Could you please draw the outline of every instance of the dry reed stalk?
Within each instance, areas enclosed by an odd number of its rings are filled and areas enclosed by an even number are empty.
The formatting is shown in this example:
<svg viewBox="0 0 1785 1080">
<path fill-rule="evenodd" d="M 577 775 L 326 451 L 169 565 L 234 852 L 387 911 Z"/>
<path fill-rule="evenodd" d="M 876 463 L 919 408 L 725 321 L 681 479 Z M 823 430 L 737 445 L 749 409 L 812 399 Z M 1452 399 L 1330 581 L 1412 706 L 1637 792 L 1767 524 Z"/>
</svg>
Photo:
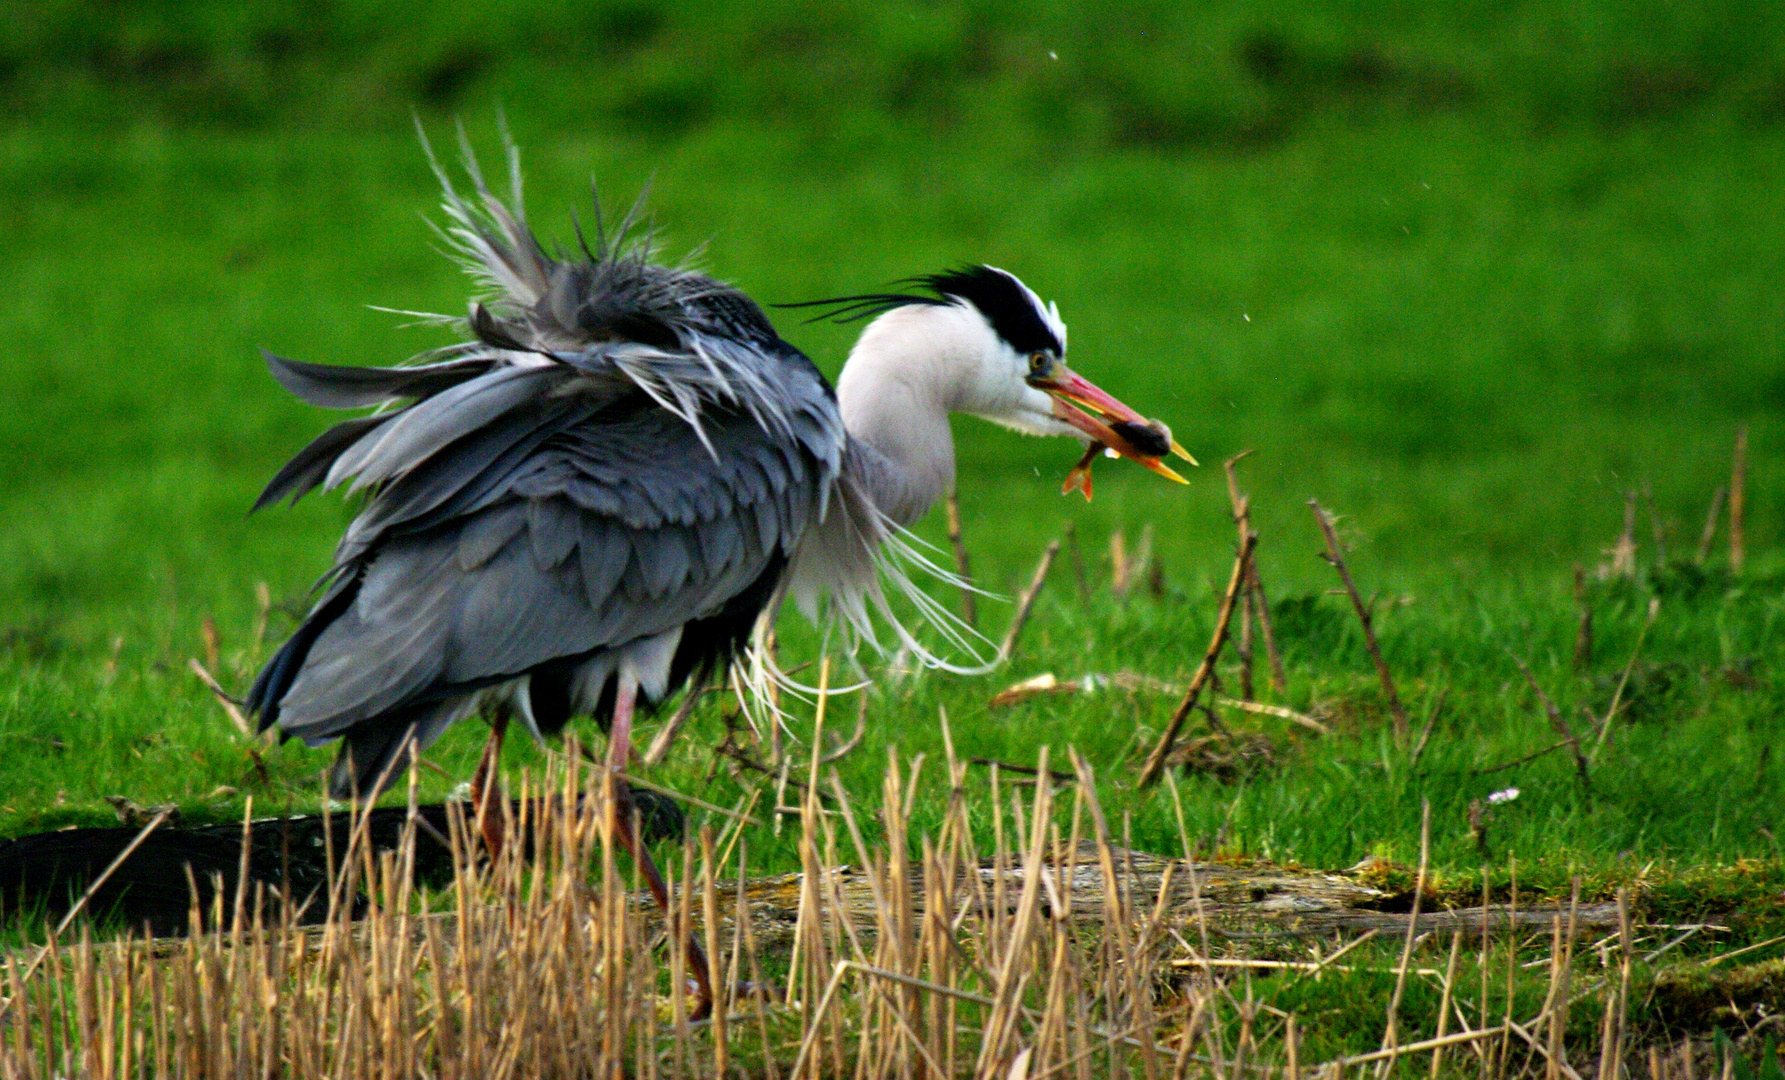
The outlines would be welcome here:
<svg viewBox="0 0 1785 1080">
<path fill-rule="evenodd" d="M 545 778 L 519 777 L 515 842 L 494 860 L 480 857 L 474 824 L 456 803 L 447 818 L 448 841 L 460 868 L 443 918 L 428 914 L 412 886 L 416 818 L 397 852 L 374 853 L 364 841 L 364 813 L 354 808 L 334 872 L 356 883 L 336 888 L 329 925 L 314 932 L 295 927 L 289 905 L 267 908 L 265 894 L 218 895 L 210 912 L 193 912 L 196 932 L 175 946 L 128 939 L 102 947 L 90 937 L 46 955 L 41 977 L 26 985 L 21 956 L 0 961 L 16 1010 L 0 1031 L 0 1076 L 342 1076 L 368 1077 L 729 1076 L 741 1066 L 762 1076 L 978 1076 L 1207 1075 L 1225 1079 L 1301 1073 L 1298 1020 L 1281 1035 L 1239 981 L 1208 977 L 1246 958 L 1210 956 L 1204 912 L 1200 981 L 1187 986 L 1160 962 L 1160 946 L 1176 936 L 1172 872 L 1186 872 L 1199 899 L 1196 865 L 1174 863 L 1144 885 L 1132 850 L 1115 849 L 1089 766 L 1075 759 L 1069 824 L 1048 777 L 1018 800 L 1001 784 L 995 795 L 996 847 L 986 860 L 974 847 L 974 819 L 984 820 L 984 790 L 970 784 L 943 716 L 947 800 L 939 827 L 920 838 L 911 824 L 923 777 L 922 759 L 889 759 L 881 805 L 881 839 L 866 843 L 834 769 L 835 812 L 818 806 L 824 723 L 818 717 L 804 785 L 796 1001 L 789 1007 L 738 997 L 706 1027 L 687 1025 L 677 985 L 688 966 L 676 929 L 698 922 L 714 964 L 722 964 L 721 837 L 709 824 L 683 853 L 661 948 L 635 885 L 620 872 L 601 792 L 613 782 L 606 770 L 586 770 L 577 752 L 550 758 Z M 1556 1015 L 1548 1010 L 1526 1021 L 1440 1035 L 1323 1065 L 1323 1074 L 1514 1035 L 1577 1080 L 1538 1026 Z M 730 970 L 760 976 L 740 839 Z M 879 901 L 851 913 L 836 870 L 838 833 L 844 833 Z M 986 882 L 985 862 L 1009 868 L 1010 894 L 994 902 L 1004 876 Z M 1454 938 L 1445 995 L 1453 1006 L 1459 943 Z M 1396 1031 L 1427 1021 L 1405 1008 Z M 1397 980 L 1416 972 L 1404 947 Z M 1565 1007 L 1567 985 L 1556 982 L 1550 998 Z M 1099 877 L 1084 893 L 1074 885 L 1085 872 Z M 1332 967 L 1355 943 L 1313 965 Z M 740 1056 L 737 1031 L 758 1048 Z"/>
<path fill-rule="evenodd" d="M 1118 596 L 1125 603 L 1135 584 L 1146 580 L 1151 588 L 1153 575 L 1157 562 L 1154 551 L 1154 530 L 1152 522 L 1144 524 L 1133 558 L 1129 564 L 1125 588 Z M 1162 591 L 1163 583 L 1161 578 L 1158 588 Z"/>
<path fill-rule="evenodd" d="M 1398 745 L 1405 746 L 1409 736 L 1409 722 L 1396 690 L 1390 671 L 1383 658 L 1374 633 L 1370 608 L 1362 601 L 1345 562 L 1332 517 L 1317 501 L 1310 499 L 1309 504 L 1320 527 L 1326 544 L 1326 559 L 1335 568 L 1349 597 L 1362 628 L 1365 644 L 1375 666 L 1393 718 L 1395 738 Z"/>
<path fill-rule="evenodd" d="M 1308 715 L 1286 707 L 1259 702 L 1217 697 L 1216 702 L 1221 705 L 1257 715 L 1271 716 L 1289 721 L 1323 735 L 1330 735 L 1331 727 Z"/>
<path fill-rule="evenodd" d="M 968 551 L 965 546 L 959 504 L 956 489 L 950 486 L 945 499 L 947 528 L 947 536 L 955 557 L 957 575 L 960 581 L 961 606 L 963 619 L 970 626 L 977 626 L 977 612 Z"/>
<path fill-rule="evenodd" d="M 1007 661 L 1012 655 L 1018 639 L 1030 616 L 1034 602 L 1046 580 L 1054 560 L 1061 548 L 1061 541 L 1055 540 L 1050 542 L 1044 550 L 1028 585 L 1019 596 L 1013 619 L 999 647 L 998 656 L 1000 662 Z"/>
<path fill-rule="evenodd" d="M 1717 523 L 1726 495 L 1726 488 L 1720 485 L 1714 490 L 1694 556 L 1695 565 L 1703 565 L 1708 558 L 1714 541 Z"/>
<path fill-rule="evenodd" d="M 1445 1038 L 1453 995 L 1463 935 L 1461 931 L 1453 932 L 1450 954 L 1442 986 L 1442 995 L 1434 1039 Z M 1431 1080 L 1436 1080 L 1440 1076 L 1444 1047 L 1434 1048 L 1430 1073 Z"/>
<path fill-rule="evenodd" d="M 1228 636 L 1228 630 L 1238 593 L 1243 583 L 1256 538 L 1249 535 L 1241 545 L 1218 612 L 1214 634 L 1201 662 L 1186 692 L 1169 721 L 1165 731 L 1145 762 L 1138 781 L 1139 787 L 1146 788 L 1156 781 L 1186 719 L 1195 707 L 1205 685 L 1213 675 L 1215 663 Z"/>
<path fill-rule="evenodd" d="M 1635 536 L 1638 492 L 1634 489 L 1625 491 L 1625 502 L 1622 531 L 1611 552 L 1611 561 L 1605 576 L 1630 578 L 1635 576 L 1637 551 Z"/>
<path fill-rule="evenodd" d="M 1573 656 L 1573 668 L 1576 673 L 1584 673 L 1591 665 L 1593 646 L 1593 611 L 1583 568 L 1577 563 L 1573 566 L 1574 584 L 1574 597 L 1579 613 Z"/>
<path fill-rule="evenodd" d="M 1612 725 L 1621 706 L 1624 692 L 1647 635 L 1659 615 L 1660 597 L 1651 597 L 1648 604 L 1644 623 L 1640 629 L 1630 656 L 1622 672 L 1611 702 L 1604 717 L 1599 720 L 1599 732 L 1594 746 L 1587 759 L 1589 763 L 1595 762 L 1606 742 Z"/>
<path fill-rule="evenodd" d="M 1745 540 L 1744 523 L 1748 436 L 1746 424 L 1737 428 L 1732 461 L 1728 500 L 1729 506 L 1729 563 L 1731 573 L 1739 575 L 1743 572 L 1745 560 Z"/>
<path fill-rule="evenodd" d="M 1125 595 L 1130 585 L 1130 561 L 1126 547 L 1123 530 L 1116 528 L 1110 535 L 1109 541 L 1111 570 L 1111 593 L 1119 599 Z"/>
<path fill-rule="evenodd" d="M 1388 1004 L 1383 1049 L 1394 1050 L 1399 1044 L 1399 1011 L 1403 995 L 1408 968 L 1417 934 L 1417 920 L 1427 876 L 1429 862 L 1430 802 L 1422 799 L 1420 858 L 1411 906 L 1411 913 L 1399 963 L 1397 967 L 1395 988 Z M 1377 1070 L 1379 1076 L 1385 1076 L 1393 1067 L 1399 1055 L 1391 1055 Z"/>
</svg>

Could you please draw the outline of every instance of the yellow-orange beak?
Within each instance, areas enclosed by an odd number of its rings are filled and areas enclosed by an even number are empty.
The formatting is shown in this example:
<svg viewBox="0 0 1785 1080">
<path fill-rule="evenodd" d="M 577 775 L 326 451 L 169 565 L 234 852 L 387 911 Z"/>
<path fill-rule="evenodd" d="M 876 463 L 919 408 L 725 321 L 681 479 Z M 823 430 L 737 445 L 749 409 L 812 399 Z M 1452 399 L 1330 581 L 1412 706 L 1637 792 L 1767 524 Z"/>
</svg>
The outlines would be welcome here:
<svg viewBox="0 0 1785 1080">
<path fill-rule="evenodd" d="M 1085 433 L 1092 440 L 1166 478 L 1181 484 L 1188 482 L 1160 460 L 1168 454 L 1174 454 L 1196 466 L 1196 461 L 1172 436 L 1168 428 L 1161 422 L 1144 418 L 1137 412 L 1059 362 L 1053 362 L 1046 371 L 1030 374 L 1027 384 L 1048 393 L 1053 400 L 1053 416 Z"/>
</svg>

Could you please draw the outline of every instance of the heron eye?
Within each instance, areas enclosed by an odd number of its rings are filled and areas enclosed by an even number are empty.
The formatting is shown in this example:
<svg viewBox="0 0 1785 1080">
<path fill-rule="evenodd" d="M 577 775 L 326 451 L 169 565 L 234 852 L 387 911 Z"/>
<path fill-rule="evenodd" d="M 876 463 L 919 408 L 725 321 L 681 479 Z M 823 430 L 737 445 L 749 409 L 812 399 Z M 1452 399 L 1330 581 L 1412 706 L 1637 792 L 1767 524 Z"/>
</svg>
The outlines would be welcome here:
<svg viewBox="0 0 1785 1080">
<path fill-rule="evenodd" d="M 1036 376 L 1044 374 L 1049 366 L 1049 359 L 1047 353 L 1038 351 L 1032 354 L 1029 359 L 1029 369 L 1031 375 Z"/>
</svg>

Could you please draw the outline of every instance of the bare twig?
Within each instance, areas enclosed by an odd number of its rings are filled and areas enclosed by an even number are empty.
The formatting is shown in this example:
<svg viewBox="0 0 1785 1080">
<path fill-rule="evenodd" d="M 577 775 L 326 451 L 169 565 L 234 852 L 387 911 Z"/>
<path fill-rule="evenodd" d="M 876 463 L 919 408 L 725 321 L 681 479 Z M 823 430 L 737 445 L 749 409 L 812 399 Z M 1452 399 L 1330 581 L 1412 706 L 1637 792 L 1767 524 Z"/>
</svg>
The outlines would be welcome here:
<svg viewBox="0 0 1785 1080">
<path fill-rule="evenodd" d="M 1042 775 L 1038 769 L 984 757 L 974 757 L 967 760 L 969 764 L 985 767 L 995 767 L 1002 771 L 1031 776 Z M 1056 781 L 1064 783 L 1075 779 L 1075 774 L 1049 769 L 1049 776 Z"/>
<path fill-rule="evenodd" d="M 1048 575 L 1053 562 L 1061 547 L 1061 540 L 1053 540 L 1044 550 L 1028 585 L 1020 595 L 1012 621 L 999 648 L 998 657 L 1000 661 L 1007 661 L 1012 654 L 1020 634 L 1029 618 L 1033 604 Z"/>
<path fill-rule="evenodd" d="M 1245 584 L 1250 611 L 1256 616 L 1270 666 L 1272 690 L 1281 695 L 1287 688 L 1285 671 L 1277 645 L 1267 597 L 1261 579 L 1255 550 L 1248 567 L 1248 579 Z M 1242 537 L 1251 533 L 1256 549 L 1257 533 L 1251 526 L 1249 497 L 1238 489 L 1236 465 L 1254 451 L 1245 450 L 1224 462 L 1224 471 L 1227 477 L 1230 499 Z"/>
<path fill-rule="evenodd" d="M 1745 483 L 1747 463 L 1747 426 L 1743 425 L 1737 429 L 1733 457 L 1728 500 L 1729 504 L 1729 558 L 1731 573 L 1742 574 L 1745 558 L 1744 512 L 1745 508 Z"/>
<path fill-rule="evenodd" d="M 1079 598 L 1082 607 L 1089 608 L 1091 601 L 1090 586 L 1084 561 L 1076 535 L 1075 523 L 1068 519 L 1064 529 L 1064 538 L 1072 564 Z"/>
<path fill-rule="evenodd" d="M 1630 657 L 1624 668 L 1610 705 L 1605 715 L 1599 722 L 1599 733 L 1592 751 L 1588 756 L 1589 763 L 1594 762 L 1605 744 L 1612 724 L 1621 706 L 1623 695 L 1647 634 L 1657 618 L 1660 604 L 1660 597 L 1650 597 L 1645 620 L 1639 632 Z"/>
<path fill-rule="evenodd" d="M 1569 745 L 1570 739 L 1564 739 L 1542 749 L 1514 760 L 1490 767 L 1472 770 L 1472 775 L 1485 775 L 1503 771 L 1536 759 Z"/>
<path fill-rule="evenodd" d="M 1583 569 L 1577 562 L 1574 566 L 1574 594 L 1579 614 L 1573 657 L 1573 664 L 1575 672 L 1584 672 L 1590 667 L 1593 649 L 1593 612 Z"/>
<path fill-rule="evenodd" d="M 1409 736 L 1409 720 L 1395 688 L 1391 674 L 1383 658 L 1374 634 L 1370 610 L 1361 599 L 1345 563 L 1331 515 L 1320 506 L 1316 499 L 1309 503 L 1320 526 L 1327 545 L 1327 559 L 1338 573 L 1362 626 L 1365 643 L 1375 665 L 1394 721 L 1395 738 L 1404 746 Z"/>
<path fill-rule="evenodd" d="M 210 691 L 237 730 L 245 737 L 251 740 L 255 738 L 253 730 L 240 708 L 240 702 L 225 691 L 207 667 L 196 658 L 189 658 L 188 667 Z"/>
<path fill-rule="evenodd" d="M 760 827 L 763 823 L 756 818 L 682 792 L 659 785 L 628 772 L 620 774 L 629 784 L 712 812 L 733 820 Z M 595 756 L 584 747 L 584 758 L 595 764 L 603 764 L 603 759 Z"/>
<path fill-rule="evenodd" d="M 1666 539 L 1667 528 L 1662 519 L 1654 498 L 1651 484 L 1645 481 L 1643 489 L 1643 497 L 1648 509 L 1651 522 L 1651 529 L 1655 546 L 1654 562 L 1657 567 L 1665 567 L 1668 562 Z"/>
<path fill-rule="evenodd" d="M 196 658 L 189 658 L 188 666 L 208 689 L 241 735 L 247 740 L 246 752 L 261 784 L 271 784 L 271 777 L 257 746 L 257 736 L 241 710 L 239 702 L 225 691 L 207 668 Z"/>
<path fill-rule="evenodd" d="M 946 497 L 947 536 L 954 553 L 958 576 L 961 581 L 961 605 L 963 618 L 969 626 L 977 626 L 977 613 L 968 553 L 965 547 L 958 499 L 956 490 L 951 486 Z"/>
<path fill-rule="evenodd" d="M 1223 596 L 1214 633 L 1207 651 L 1184 696 L 1170 720 L 1164 733 L 1145 763 L 1139 779 L 1140 786 L 1145 787 L 1156 782 L 1186 718 L 1195 707 L 1204 685 L 1208 682 L 1226 638 L 1238 593 L 1246 578 L 1246 569 L 1251 559 L 1255 538 L 1249 535 L 1241 546 L 1236 558 L 1232 574 Z"/>
<path fill-rule="evenodd" d="M 1240 634 L 1235 648 L 1239 666 L 1240 699 L 1249 702 L 1254 698 L 1253 663 L 1254 646 L 1253 619 L 1254 600 L 1251 591 L 1243 583 L 1240 601 Z"/>
<path fill-rule="evenodd" d="M 722 689 L 722 687 L 702 683 L 690 686 L 672 717 L 656 734 L 642 758 L 645 765 L 656 766 L 665 759 L 672 743 L 705 694 L 711 690 Z"/>
<path fill-rule="evenodd" d="M 1590 791 L 1589 762 L 1577 736 L 1562 717 L 1558 708 L 1544 691 L 1526 664 L 1517 656 L 1513 655 L 1514 662 L 1535 694 L 1539 704 L 1546 715 L 1550 725 L 1570 748 L 1576 762 L 1578 778 L 1583 791 Z"/>
<path fill-rule="evenodd" d="M 855 728 L 849 739 L 840 746 L 823 754 L 819 761 L 819 765 L 830 765 L 842 759 L 859 747 L 865 737 L 866 721 L 869 706 L 868 689 L 864 687 L 859 691 L 860 695 Z"/>
<path fill-rule="evenodd" d="M 1240 635 L 1235 647 L 1240 667 L 1239 675 L 1242 699 L 1248 701 L 1253 699 L 1253 611 L 1257 605 L 1251 587 L 1253 570 L 1249 565 L 1246 581 L 1242 583 Z M 1243 451 L 1223 463 L 1234 520 L 1242 545 L 1250 538 L 1255 547 L 1257 534 L 1251 529 L 1249 517 L 1249 498 L 1240 492 L 1234 466 L 1252 451 Z"/>
<path fill-rule="evenodd" d="M 1695 554 L 1694 561 L 1696 565 L 1703 565 L 1709 556 L 1710 550 L 1714 541 L 1718 518 L 1726 496 L 1726 489 L 1720 485 L 1714 491 Z"/>
<path fill-rule="evenodd" d="M 1440 690 L 1428 710 L 1426 719 L 1420 735 L 1409 760 L 1409 767 L 1417 765 L 1425 750 L 1448 691 L 1446 686 Z"/>
</svg>

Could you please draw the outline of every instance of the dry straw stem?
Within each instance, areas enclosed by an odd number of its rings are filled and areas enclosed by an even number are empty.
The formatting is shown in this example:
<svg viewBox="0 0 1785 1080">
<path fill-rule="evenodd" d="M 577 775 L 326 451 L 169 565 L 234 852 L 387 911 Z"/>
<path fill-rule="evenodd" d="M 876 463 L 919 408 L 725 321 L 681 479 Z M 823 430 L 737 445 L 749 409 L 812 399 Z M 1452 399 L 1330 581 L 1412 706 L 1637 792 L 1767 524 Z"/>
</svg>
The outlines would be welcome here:
<svg viewBox="0 0 1785 1080">
<path fill-rule="evenodd" d="M 60 937 L 83 911 L 87 904 L 113 874 L 138 848 L 149 836 L 173 815 L 175 808 L 168 807 L 163 809 L 139 831 L 131 841 L 94 880 L 83 894 L 52 930 L 48 939 L 20 977 L 13 980 L 12 993 L 0 1005 L 0 1021 L 4 1021 L 7 1014 L 20 999 L 23 987 L 55 948 Z"/>
<path fill-rule="evenodd" d="M 1329 726 L 1310 716 L 1287 707 L 1258 702 L 1218 697 L 1217 702 L 1222 705 L 1250 713 L 1281 718 L 1324 735 L 1329 734 L 1331 730 Z"/>
<path fill-rule="evenodd" d="M 237 730 L 247 741 L 246 752 L 261 784 L 271 784 L 271 776 L 256 745 L 257 737 L 253 729 L 241 711 L 238 702 L 225 692 L 210 670 L 195 658 L 189 658 L 188 666 L 211 693 Z"/>
<path fill-rule="evenodd" d="M 1256 614 L 1271 670 L 1271 682 L 1273 691 L 1278 694 L 1286 693 L 1287 685 L 1285 672 L 1276 640 L 1268 602 L 1258 569 L 1257 557 L 1255 552 L 1249 563 L 1245 585 L 1248 609 Z M 1223 462 L 1230 499 L 1242 543 L 1247 535 L 1252 535 L 1256 546 L 1257 533 L 1251 526 L 1249 513 L 1250 505 L 1249 499 L 1238 487 L 1236 465 L 1255 451 L 1245 450 Z"/>
<path fill-rule="evenodd" d="M 1007 661 L 1013 653 L 1019 637 L 1030 616 L 1033 605 L 1048 575 L 1061 547 L 1061 540 L 1053 540 L 1044 550 L 1028 585 L 1019 596 L 1012 621 L 999 648 L 998 657 L 1000 662 Z"/>
<path fill-rule="evenodd" d="M 1242 543 L 1221 603 L 1213 636 L 1200 665 L 1160 739 L 1143 766 L 1138 783 L 1143 788 L 1156 782 L 1173 747 L 1185 721 L 1195 707 L 1205 685 L 1212 676 L 1217 659 L 1226 640 L 1236 600 L 1244 581 L 1256 537 L 1249 534 Z"/>
<path fill-rule="evenodd" d="M 1599 731 L 1593 749 L 1587 757 L 1588 764 L 1595 762 L 1606 742 L 1613 723 L 1622 704 L 1623 695 L 1648 633 L 1658 617 L 1660 602 L 1660 597 L 1650 597 L 1645 618 L 1606 713 L 1599 721 Z"/>
<path fill-rule="evenodd" d="M 1425 886 L 1429 861 L 1430 801 L 1422 800 L 1420 856 L 1409 920 L 1400 961 L 1397 967 L 1395 988 L 1388 1004 L 1383 1049 L 1395 1050 L 1399 1043 L 1399 1012 L 1413 949 L 1417 934 L 1418 917 Z M 1379 1076 L 1384 1076 L 1392 1069 L 1396 1059 L 1391 1055 L 1377 1070 Z"/>
<path fill-rule="evenodd" d="M 960 580 L 961 605 L 963 618 L 969 626 L 977 626 L 977 613 L 968 552 L 965 546 L 957 490 L 951 486 L 947 493 L 945 502 L 947 526 L 947 536 L 954 554 L 958 576 Z"/>
<path fill-rule="evenodd" d="M 1718 518 L 1726 496 L 1726 488 L 1720 485 L 1714 490 L 1694 558 L 1694 563 L 1701 566 L 1707 561 L 1715 536 Z"/>
<path fill-rule="evenodd" d="M 1347 567 L 1331 516 L 1317 501 L 1310 499 L 1309 504 L 1322 531 L 1326 546 L 1326 559 L 1335 568 L 1350 599 L 1361 625 L 1366 646 L 1376 668 L 1393 717 L 1395 737 L 1398 744 L 1404 746 L 1409 736 L 1409 720 L 1394 685 L 1390 671 L 1383 658 L 1374 634 L 1370 609 L 1361 599 Z"/>
<path fill-rule="evenodd" d="M 1730 521 L 1729 542 L 1729 559 L 1731 572 L 1738 575 L 1743 572 L 1745 557 L 1745 543 L 1744 522 L 1748 435 L 1746 424 L 1737 428 L 1732 459 L 1731 477 L 1728 496 Z"/>
<path fill-rule="evenodd" d="M 708 1025 L 690 1024 L 674 989 L 689 966 L 674 936 L 654 949 L 654 904 L 626 888 L 599 793 L 613 778 L 567 754 L 550 759 L 544 783 L 520 778 L 520 830 L 535 838 L 530 866 L 513 843 L 494 862 L 477 857 L 475 828 L 459 813 L 448 819 L 458 876 L 450 892 L 426 902 L 410 892 L 412 848 L 374 856 L 357 809 L 346 851 L 333 851 L 338 896 L 321 930 L 303 931 L 265 894 L 218 899 L 210 924 L 228 928 L 170 943 L 132 940 L 51 949 L 31 982 L 21 958 L 4 965 L 16 1010 L 0 1033 L 0 1075 L 20 1078 L 158 1076 L 414 1077 L 725 1076 L 967 1076 L 1200 1075 L 1222 1080 L 1302 1074 L 1293 1026 L 1275 1029 L 1266 1006 L 1211 974 L 1246 961 L 1182 946 L 1191 959 L 1174 961 L 1172 943 L 1235 895 L 1277 888 L 1257 870 L 1142 856 L 1114 846 L 1089 768 L 1075 759 L 1076 782 L 1059 802 L 1047 780 L 1021 799 L 987 801 L 984 785 L 968 784 L 945 726 L 946 808 L 936 830 L 919 837 L 909 827 L 922 761 L 889 761 L 878 837 L 870 845 L 833 769 L 836 812 L 821 814 L 809 793 L 800 817 L 803 872 L 770 883 L 745 881 L 745 858 L 730 863 L 710 826 L 680 860 L 672 924 L 695 926 L 728 986 L 760 975 L 758 911 L 776 890 L 790 899 L 799 942 L 789 1003 L 741 994 Z M 1319 1075 L 1514 1034 L 1534 1049 L 1483 1075 L 1506 1080 L 1553 1051 L 1542 1025 L 1569 997 L 1558 985 L 1547 1009 L 1524 1021 L 1406 1041 L 1321 1065 Z M 1405 1009 L 1396 1032 L 1434 1031 L 1434 1019 Z M 800 764 L 808 793 L 818 788 L 819 753 Z M 986 813 L 997 823 L 995 847 L 975 846 Z M 737 873 L 736 905 L 720 903 L 721 879 Z M 1470 916 L 1448 927 L 1476 932 L 1484 923 Z M 556 804 L 563 810 L 527 821 L 533 807 Z M 1397 979 L 1417 972 L 1404 950 Z M 850 871 L 837 868 L 850 842 Z"/>
<path fill-rule="evenodd" d="M 1605 576 L 1620 577 L 1634 577 L 1636 569 L 1636 546 L 1635 535 L 1638 493 L 1634 488 L 1625 492 L 1625 503 L 1623 525 L 1619 538 L 1611 552 L 1611 560 Z"/>
</svg>

